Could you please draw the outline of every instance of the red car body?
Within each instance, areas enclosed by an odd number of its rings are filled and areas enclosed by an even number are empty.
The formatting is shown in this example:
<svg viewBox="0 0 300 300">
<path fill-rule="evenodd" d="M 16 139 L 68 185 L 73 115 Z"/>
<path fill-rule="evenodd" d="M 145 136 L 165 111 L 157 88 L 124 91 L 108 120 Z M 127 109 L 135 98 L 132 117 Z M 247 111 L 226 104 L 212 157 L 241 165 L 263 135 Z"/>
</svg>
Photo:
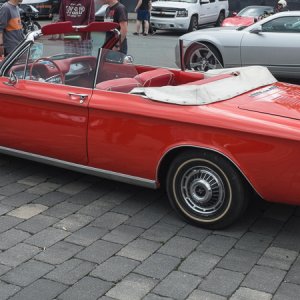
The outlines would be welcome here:
<svg viewBox="0 0 300 300">
<path fill-rule="evenodd" d="M 253 24 L 257 19 L 254 17 L 245 17 L 236 15 L 236 16 L 226 18 L 222 23 L 222 26 L 249 26 Z"/>
<path fill-rule="evenodd" d="M 0 119 L 0 134 L 1 152 L 83 172 L 152 188 L 167 185 L 168 194 L 175 209 L 187 220 L 202 226 L 217 228 L 226 226 L 233 222 L 242 212 L 245 202 L 240 199 L 249 188 L 268 201 L 300 204 L 300 187 L 298 183 L 300 176 L 300 87 L 295 85 L 276 83 L 245 92 L 228 100 L 205 105 L 181 105 L 155 101 L 136 94 L 49 82 L 39 80 L 20 78 L 14 83 L 12 75 L 8 76 L 7 71 L 23 46 L 7 58 L 1 66 L 0 89 L 1 108 Z M 203 74 L 186 72 L 179 70 L 166 70 L 172 74 L 173 85 L 199 85 L 224 80 L 235 75 L 218 76 L 205 80 Z M 196 173 L 199 169 L 220 185 L 217 196 L 221 200 L 213 200 L 214 187 L 209 185 L 209 180 L 192 178 L 187 172 L 191 170 Z M 110 78 L 127 74 L 132 65 L 118 64 L 108 61 Z M 72 59 L 78 67 L 79 57 L 55 59 L 63 72 L 68 72 Z M 134 66 L 138 76 L 158 71 L 154 67 Z M 44 36 L 62 31 L 63 26 L 58 30 L 56 26 L 49 25 L 44 30 Z M 190 198 L 179 199 L 180 191 L 192 194 Z M 45 68 L 45 61 L 42 65 L 38 59 L 36 63 L 39 69 Z M 113 39 L 105 43 L 104 47 L 112 47 Z M 198 152 L 200 159 L 200 168 L 196 163 L 198 159 Z M 106 32 L 105 22 L 100 29 Z M 105 79 L 101 84 L 115 79 Z M 177 181 L 182 182 L 182 186 L 177 187 Z M 236 176 L 239 180 L 239 184 L 234 183 Z M 181 170 L 186 175 L 179 177 Z M 54 68 L 46 66 L 52 72 Z M 184 171 L 190 163 L 191 167 Z"/>
<path fill-rule="evenodd" d="M 270 6 L 247 6 L 238 13 L 233 13 L 233 16 L 227 18 L 222 22 L 222 26 L 249 26 L 256 22 L 258 19 L 274 13 L 274 8 Z"/>
</svg>

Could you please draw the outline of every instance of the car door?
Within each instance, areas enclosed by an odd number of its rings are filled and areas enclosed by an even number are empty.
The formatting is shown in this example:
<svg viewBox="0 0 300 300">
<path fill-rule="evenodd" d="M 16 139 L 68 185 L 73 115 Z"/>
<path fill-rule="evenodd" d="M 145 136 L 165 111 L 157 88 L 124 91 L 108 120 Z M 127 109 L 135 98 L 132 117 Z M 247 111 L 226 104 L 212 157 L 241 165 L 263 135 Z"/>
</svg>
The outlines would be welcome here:
<svg viewBox="0 0 300 300">
<path fill-rule="evenodd" d="M 243 37 L 241 44 L 241 55 L 242 65 L 261 65 L 268 66 L 271 71 L 275 74 L 288 76 L 288 74 L 292 75 L 300 72 L 300 54 L 299 50 L 300 44 L 300 16 L 288 16 L 284 17 L 278 17 L 262 24 L 261 31 L 256 32 L 247 32 Z"/>
<path fill-rule="evenodd" d="M 218 7 L 219 9 L 218 1 L 216 0 L 210 0 L 209 9 L 209 22 L 216 22 L 217 19 L 219 14 L 219 11 Z"/>
<path fill-rule="evenodd" d="M 211 4 L 209 0 L 199 0 L 199 3 L 197 3 L 199 6 L 199 17 L 200 15 L 199 24 L 201 25 L 210 23 L 212 21 L 210 21 L 212 17 L 211 8 Z"/>
<path fill-rule="evenodd" d="M 20 151 L 26 154 L 39 155 L 81 164 L 87 163 L 86 137 L 88 112 L 87 106 L 91 95 L 91 89 L 74 86 L 58 83 L 41 81 L 34 77 L 34 71 L 30 70 L 30 74 L 24 62 L 24 55 L 16 60 L 15 60 L 0 79 L 0 103 L 1 107 L 0 118 L 0 146 L 10 151 Z M 8 78 L 12 70 L 15 77 Z M 37 65 L 43 66 L 43 64 L 38 61 Z"/>
</svg>

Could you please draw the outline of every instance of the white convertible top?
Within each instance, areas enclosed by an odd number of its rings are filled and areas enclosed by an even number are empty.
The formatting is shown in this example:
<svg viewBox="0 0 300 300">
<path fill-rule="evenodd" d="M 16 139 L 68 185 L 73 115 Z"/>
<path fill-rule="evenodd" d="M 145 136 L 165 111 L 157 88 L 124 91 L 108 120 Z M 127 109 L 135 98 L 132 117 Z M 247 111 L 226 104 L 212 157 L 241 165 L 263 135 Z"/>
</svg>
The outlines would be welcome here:
<svg viewBox="0 0 300 300">
<path fill-rule="evenodd" d="M 162 87 L 134 88 L 130 93 L 142 95 L 152 100 L 181 105 L 201 105 L 208 104 L 229 99 L 255 89 L 277 82 L 273 75 L 269 71 L 266 67 L 258 66 L 251 66 L 249 67 L 233 68 L 213 70 L 204 73 L 206 79 L 207 78 L 223 74 L 233 74 L 234 76 L 198 85 L 197 84 L 193 85 L 166 86 Z"/>
</svg>

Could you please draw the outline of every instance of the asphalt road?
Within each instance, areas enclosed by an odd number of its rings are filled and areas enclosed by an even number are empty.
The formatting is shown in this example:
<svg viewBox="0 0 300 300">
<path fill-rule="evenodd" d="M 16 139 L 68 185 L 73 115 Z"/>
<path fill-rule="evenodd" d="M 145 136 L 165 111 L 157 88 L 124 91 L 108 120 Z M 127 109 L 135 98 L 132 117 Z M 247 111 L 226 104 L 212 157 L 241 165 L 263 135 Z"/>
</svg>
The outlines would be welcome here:
<svg viewBox="0 0 300 300">
<path fill-rule="evenodd" d="M 216 231 L 206 230 L 189 225 L 174 214 L 163 192 L 150 190 L 84 175 L 0 154 L 0 299 L 27 300 L 92 300 L 96 299 L 109 300 L 168 300 L 173 299 L 206 300 L 294 300 L 300 297 L 300 211 L 298 207 L 269 203 L 254 199 L 243 217 L 228 229 Z M 172 66 L 173 59 L 171 55 L 177 36 L 164 34 L 144 38 L 129 36 L 129 46 L 138 64 L 143 58 L 143 63 Z"/>
</svg>

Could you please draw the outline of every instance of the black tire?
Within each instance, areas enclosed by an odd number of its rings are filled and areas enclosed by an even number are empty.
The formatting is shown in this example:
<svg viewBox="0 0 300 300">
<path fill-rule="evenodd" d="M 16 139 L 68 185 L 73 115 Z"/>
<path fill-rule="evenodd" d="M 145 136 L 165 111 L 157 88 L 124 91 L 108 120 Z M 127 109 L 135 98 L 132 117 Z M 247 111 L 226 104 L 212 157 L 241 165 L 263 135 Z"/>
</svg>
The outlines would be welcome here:
<svg viewBox="0 0 300 300">
<path fill-rule="evenodd" d="M 198 30 L 198 19 L 196 15 L 193 15 L 191 18 L 188 30 L 188 32 L 190 32 Z"/>
<path fill-rule="evenodd" d="M 225 18 L 225 13 L 222 11 L 221 11 L 217 20 L 215 24 L 216 27 L 220 27 L 222 24 Z"/>
<path fill-rule="evenodd" d="M 184 59 L 185 67 L 190 70 L 205 72 L 211 69 L 215 69 L 218 67 L 219 63 L 223 66 L 223 61 L 221 56 L 218 51 L 214 46 L 208 44 L 202 43 L 203 44 L 198 43 L 194 43 L 186 50 Z M 209 56 L 209 52 L 210 52 L 214 55 L 213 56 Z"/>
<path fill-rule="evenodd" d="M 221 229 L 233 223 L 244 211 L 248 202 L 247 191 L 247 186 L 244 179 L 231 163 L 218 154 L 206 151 L 187 151 L 177 157 L 172 163 L 168 172 L 166 186 L 169 199 L 172 206 L 179 215 L 189 222 L 195 225 L 211 229 Z"/>
</svg>

